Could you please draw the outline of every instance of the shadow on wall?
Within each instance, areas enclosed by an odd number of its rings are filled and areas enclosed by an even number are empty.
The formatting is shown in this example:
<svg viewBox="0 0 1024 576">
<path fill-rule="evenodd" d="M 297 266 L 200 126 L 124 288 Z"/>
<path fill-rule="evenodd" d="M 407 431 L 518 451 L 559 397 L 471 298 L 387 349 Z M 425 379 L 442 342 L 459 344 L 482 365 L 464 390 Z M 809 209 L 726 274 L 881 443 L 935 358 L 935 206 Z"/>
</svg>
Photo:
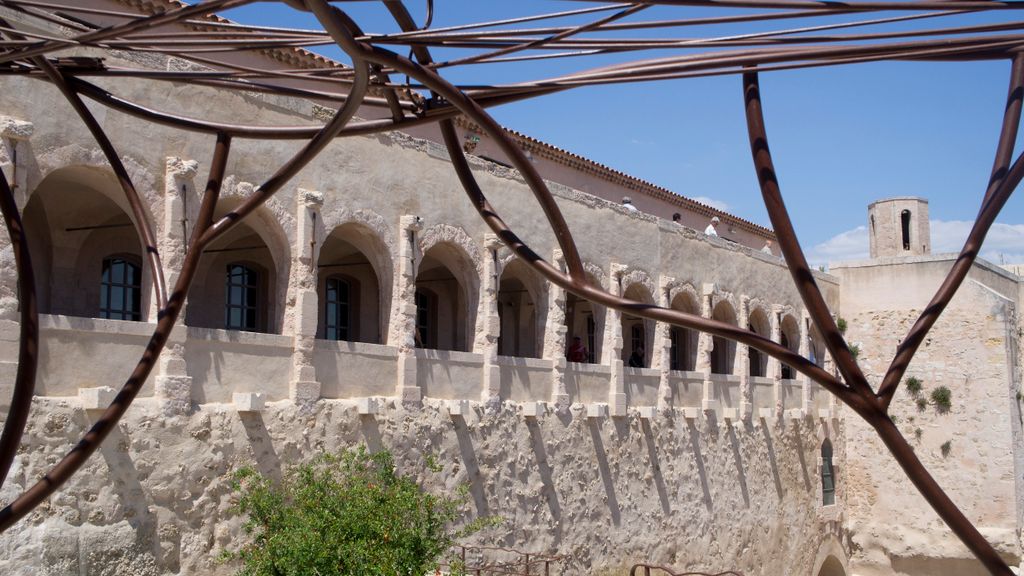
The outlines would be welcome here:
<svg viewBox="0 0 1024 576">
<path fill-rule="evenodd" d="M 264 477 L 272 479 L 276 483 L 280 483 L 282 476 L 281 461 L 274 447 L 273 442 L 266 427 L 261 414 L 257 412 L 241 412 L 239 416 L 251 449 L 253 457 L 259 471 Z"/>
<path fill-rule="evenodd" d="M 457 438 L 462 459 L 465 465 L 466 472 L 470 485 L 470 492 L 473 498 L 478 518 L 485 518 L 491 515 L 486 498 L 484 483 L 477 459 L 476 454 L 465 420 L 461 416 L 451 418 Z"/>
<path fill-rule="evenodd" d="M 598 425 L 597 419 L 590 418 L 587 423 L 594 446 L 600 475 L 604 486 L 607 498 L 607 503 L 611 516 L 612 521 L 615 526 L 619 526 L 621 522 L 621 512 L 615 492 L 614 481 L 612 477 L 607 455 Z"/>
</svg>

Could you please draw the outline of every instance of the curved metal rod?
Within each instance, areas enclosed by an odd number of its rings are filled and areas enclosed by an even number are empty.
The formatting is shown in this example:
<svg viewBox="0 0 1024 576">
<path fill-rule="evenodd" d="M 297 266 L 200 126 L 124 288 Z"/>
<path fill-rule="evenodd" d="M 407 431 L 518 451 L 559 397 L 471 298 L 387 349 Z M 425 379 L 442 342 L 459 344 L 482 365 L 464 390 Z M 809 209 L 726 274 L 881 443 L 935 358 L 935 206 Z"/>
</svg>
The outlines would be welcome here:
<svg viewBox="0 0 1024 576">
<path fill-rule="evenodd" d="M 0 511 L 0 532 L 4 531 L 26 515 L 48 497 L 82 467 L 116 425 L 145 383 L 168 339 L 180 313 L 197 268 L 201 250 L 194 246 L 186 256 L 173 293 L 159 316 L 155 330 L 140 360 L 114 400 L 101 416 L 70 452 L 37 482 Z M 207 190 L 204 194 L 204 205 L 219 194 L 230 147 L 230 136 L 223 135 L 218 138 L 212 162 Z"/>
<path fill-rule="evenodd" d="M 20 313 L 20 326 L 18 366 L 11 403 L 0 439 L 0 486 L 3 485 L 14 459 L 30 414 L 38 365 L 39 323 L 35 278 L 25 231 L 13 193 L 5 176 L 0 171 L 0 207 L 11 243 L 17 269 Z"/>
<path fill-rule="evenodd" d="M 757 73 L 747 73 L 743 76 L 745 111 L 752 156 L 764 202 L 781 250 L 797 290 L 810 316 L 822 335 L 827 348 L 847 384 L 857 392 L 871 391 L 869 386 L 837 326 L 814 278 L 800 245 L 780 191 L 768 145 L 761 105 Z"/>
<path fill-rule="evenodd" d="M 1024 173 L 1016 164 L 1010 170 L 1010 163 L 1019 126 L 1024 96 L 1024 55 L 1018 53 L 1012 61 L 1008 94 L 1000 136 L 988 187 L 975 223 L 958 257 L 947 276 L 906 336 L 900 343 L 879 387 L 878 396 L 884 408 L 889 406 L 911 361 L 932 327 L 953 298 L 972 267 L 980 251 L 984 239 L 1002 208 L 1020 182 Z"/>
<path fill-rule="evenodd" d="M 853 394 L 861 399 L 871 409 L 861 414 L 874 429 L 914 485 L 939 516 L 985 567 L 996 576 L 1009 576 L 1012 572 L 996 551 L 949 497 L 922 463 L 858 370 L 855 374 L 860 380 L 847 380 L 852 386 Z M 790 224 L 788 214 L 781 199 L 771 162 L 760 104 L 757 73 L 744 74 L 744 91 L 752 151 L 770 216 L 779 236 L 779 241 L 798 288 L 803 296 L 805 290 L 813 297 L 821 298 L 816 285 L 801 285 L 801 272 L 810 274 Z M 829 333 L 826 337 L 838 338 L 855 369 L 856 364 L 834 322 L 825 307 Z M 1008 186 L 1013 178 L 1024 176 L 1024 156 L 1015 163 L 1003 187 L 1015 188 L 1016 184 Z M 994 197 L 991 206 L 999 201 Z M 997 209 L 990 216 L 994 220 Z M 1001 198 L 1004 203 L 1008 193 Z M 811 306 L 805 298 L 805 305 Z"/>
<path fill-rule="evenodd" d="M 168 296 L 163 267 L 156 239 L 142 202 L 132 180 L 112 143 L 79 96 L 68 84 L 61 73 L 48 61 L 42 57 L 34 57 L 33 61 L 49 78 L 52 83 L 57 87 L 84 123 L 103 152 L 108 162 L 113 170 L 132 212 L 135 228 L 144 246 L 148 263 L 158 310 L 166 307 Z"/>
</svg>

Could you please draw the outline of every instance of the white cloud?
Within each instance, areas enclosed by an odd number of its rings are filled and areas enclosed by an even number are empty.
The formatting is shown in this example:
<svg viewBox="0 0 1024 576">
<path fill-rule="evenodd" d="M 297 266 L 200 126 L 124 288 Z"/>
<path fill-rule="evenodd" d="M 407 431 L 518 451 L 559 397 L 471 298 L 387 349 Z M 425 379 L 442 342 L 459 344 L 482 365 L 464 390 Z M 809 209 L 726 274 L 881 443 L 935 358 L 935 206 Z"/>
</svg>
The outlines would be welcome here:
<svg viewBox="0 0 1024 576">
<path fill-rule="evenodd" d="M 727 212 L 730 211 L 730 207 L 726 202 L 703 196 L 690 197 L 693 200 L 719 210 Z"/>
<path fill-rule="evenodd" d="M 807 254 L 808 261 L 814 266 L 847 260 L 866 259 L 869 255 L 869 238 L 865 225 L 842 232 L 810 249 Z M 981 252 L 981 257 L 994 263 L 1024 263 L 1024 224 L 1015 225 L 999 223 L 995 223 L 989 231 Z M 973 225 L 973 221 L 952 221 L 932 220 L 930 226 L 932 253 L 957 253 L 962 249 L 963 243 Z"/>
</svg>

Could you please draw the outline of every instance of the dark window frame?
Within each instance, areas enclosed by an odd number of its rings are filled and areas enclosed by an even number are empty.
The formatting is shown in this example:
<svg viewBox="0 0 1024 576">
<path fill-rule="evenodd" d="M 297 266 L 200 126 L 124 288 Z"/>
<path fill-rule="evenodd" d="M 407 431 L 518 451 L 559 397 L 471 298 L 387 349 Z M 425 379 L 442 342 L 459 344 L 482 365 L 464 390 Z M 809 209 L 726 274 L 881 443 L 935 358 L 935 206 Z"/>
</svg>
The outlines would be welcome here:
<svg viewBox="0 0 1024 576">
<path fill-rule="evenodd" d="M 821 467 L 822 489 L 822 502 L 823 506 L 835 505 L 836 480 L 834 467 L 832 461 L 833 455 L 833 448 L 830 440 L 826 438 L 822 444 L 821 449 Z"/>
<path fill-rule="evenodd" d="M 246 262 L 231 262 L 225 266 L 225 296 L 224 305 L 225 315 L 224 326 L 226 330 L 234 330 L 252 332 L 264 332 L 266 323 L 265 318 L 265 288 L 266 274 L 259 266 Z M 233 296 L 236 292 L 232 288 L 240 288 L 242 297 L 240 302 L 236 302 Z M 238 322 L 233 322 L 232 310 L 239 310 Z M 241 282 L 234 282 L 237 277 Z"/>
<path fill-rule="evenodd" d="M 142 321 L 142 266 L 137 257 L 123 254 L 115 254 L 103 258 L 101 266 L 99 317 L 105 319 L 132 321 Z M 113 306 L 114 299 L 113 294 L 120 291 L 120 307 Z M 121 273 L 119 278 L 112 278 L 117 265 L 121 265 Z"/>
</svg>

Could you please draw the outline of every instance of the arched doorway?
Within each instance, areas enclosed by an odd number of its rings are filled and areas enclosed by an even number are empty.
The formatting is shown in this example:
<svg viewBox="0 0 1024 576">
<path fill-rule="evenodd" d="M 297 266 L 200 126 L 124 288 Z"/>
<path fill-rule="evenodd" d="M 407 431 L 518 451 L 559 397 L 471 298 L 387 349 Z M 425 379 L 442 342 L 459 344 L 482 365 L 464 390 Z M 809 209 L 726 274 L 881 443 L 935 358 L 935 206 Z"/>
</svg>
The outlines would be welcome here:
<svg viewBox="0 0 1024 576">
<path fill-rule="evenodd" d="M 622 352 L 622 360 L 627 366 L 647 368 L 651 366 L 652 350 L 655 322 L 651 320 L 632 315 L 628 312 L 621 312 L 621 334 L 623 343 Z M 643 284 L 635 283 L 625 287 L 623 295 L 627 299 L 648 304 L 653 304 L 653 297 L 650 292 Z"/>
<path fill-rule="evenodd" d="M 691 371 L 695 370 L 697 353 L 698 332 L 693 330 L 673 325 L 670 329 L 670 355 L 669 362 L 671 370 Z M 688 292 L 681 292 L 672 299 L 671 308 L 693 314 L 699 314 L 699 308 L 695 296 Z"/>
<path fill-rule="evenodd" d="M 372 232 L 358 224 L 350 223 L 336 228 L 329 234 L 319 252 L 317 264 L 317 287 L 320 309 L 317 337 L 322 339 L 374 343 L 383 343 L 385 334 L 383 311 L 387 309 L 387 303 L 383 300 L 381 287 L 386 281 L 381 269 L 384 261 L 390 262 L 382 242 L 374 236 Z"/>
<path fill-rule="evenodd" d="M 783 316 L 780 328 L 781 345 L 793 352 L 799 352 L 800 340 L 799 326 L 794 316 L 790 315 Z M 796 378 L 796 371 L 790 366 L 786 364 L 782 364 L 781 369 L 783 379 L 792 379 Z"/>
<path fill-rule="evenodd" d="M 196 276 L 189 293 L 185 321 L 187 325 L 195 327 L 269 333 L 280 333 L 283 308 L 279 295 L 279 274 L 287 275 L 287 269 L 281 271 L 270 247 L 274 235 L 258 211 L 216 240 L 203 253 Z M 215 215 L 214 220 L 229 212 L 239 201 L 233 198 L 222 201 Z"/>
<path fill-rule="evenodd" d="M 476 294 L 475 276 L 468 273 L 473 267 L 468 258 L 454 244 L 442 243 L 430 248 L 423 256 L 418 268 L 416 280 L 416 328 L 415 335 L 417 348 L 459 351 L 469 351 L 472 340 L 476 302 L 470 302 L 470 294 Z"/>
<path fill-rule="evenodd" d="M 748 375 L 754 377 L 762 377 L 767 376 L 767 364 L 768 356 L 755 348 L 749 346 L 748 351 Z M 755 308 L 749 313 L 748 324 L 748 329 L 760 336 L 770 338 L 770 328 L 769 319 L 763 309 L 759 308 Z"/>
<path fill-rule="evenodd" d="M 25 207 L 23 217 L 26 229 L 31 230 L 28 241 L 35 272 L 40 313 L 134 321 L 147 321 L 151 287 L 149 266 L 142 257 L 143 248 L 121 192 L 112 174 L 105 170 L 91 167 L 70 167 L 57 170 L 47 176 L 34 190 Z"/>
<path fill-rule="evenodd" d="M 586 349 L 586 363 L 601 363 L 603 353 L 603 339 L 605 320 L 605 307 L 581 298 L 570 292 L 566 292 L 565 305 L 565 318 L 567 329 L 567 349 L 571 349 L 575 339 L 579 338 L 582 344 Z M 593 286 L 600 287 L 600 283 L 591 274 L 587 274 L 587 282 Z"/>
<path fill-rule="evenodd" d="M 539 303 L 540 289 L 534 273 L 519 260 L 511 260 L 504 268 L 499 283 L 499 291 L 497 297 L 497 308 L 500 324 L 498 347 L 498 354 L 502 356 L 516 357 L 539 358 L 540 343 L 543 339 L 539 329 Z"/>
<path fill-rule="evenodd" d="M 818 572 L 816 576 L 846 576 L 846 573 L 841 562 L 834 556 L 828 556 L 825 560 Z"/>
<path fill-rule="evenodd" d="M 711 355 L 711 366 L 713 374 L 733 374 L 735 359 L 736 345 L 735 341 L 714 335 L 713 340 L 713 349 Z M 712 319 L 735 325 L 737 321 L 734 309 L 728 301 L 724 300 L 716 305 L 713 310 Z"/>
</svg>

